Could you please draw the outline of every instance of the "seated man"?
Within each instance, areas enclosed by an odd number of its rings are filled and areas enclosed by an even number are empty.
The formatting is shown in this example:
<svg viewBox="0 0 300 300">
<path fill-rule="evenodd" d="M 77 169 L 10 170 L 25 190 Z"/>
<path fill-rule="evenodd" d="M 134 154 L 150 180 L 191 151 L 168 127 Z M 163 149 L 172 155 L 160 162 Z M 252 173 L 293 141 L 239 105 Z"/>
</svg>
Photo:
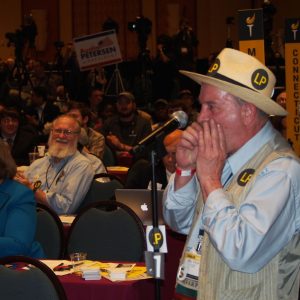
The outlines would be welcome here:
<svg viewBox="0 0 300 300">
<path fill-rule="evenodd" d="M 0 114 L 0 138 L 8 144 L 10 148 L 13 157 L 17 165 L 28 165 L 29 163 L 28 153 L 34 150 L 37 142 L 37 134 L 34 130 L 29 127 L 23 126 L 20 125 L 20 116 L 17 110 L 10 108 L 5 108 Z"/>
<path fill-rule="evenodd" d="M 175 130 L 169 134 L 165 137 L 163 143 L 166 153 L 163 157 L 158 163 L 155 169 L 156 169 L 157 189 L 164 189 L 168 183 L 170 176 L 175 172 L 176 168 L 176 162 L 175 158 L 176 148 L 182 134 L 182 130 Z M 135 189 L 141 189 L 150 188 L 151 184 L 152 172 L 152 166 L 150 161 L 144 159 L 140 159 L 132 166 L 128 173 L 127 179 L 125 187 Z"/>
<path fill-rule="evenodd" d="M 100 174 L 107 173 L 106 168 L 103 163 L 101 159 L 95 155 L 84 150 L 88 144 L 88 142 L 89 140 L 86 132 L 83 127 L 81 130 L 78 141 L 78 145 L 77 148 L 80 153 L 90 161 L 94 170 L 95 175 Z"/>
<path fill-rule="evenodd" d="M 25 174 L 17 174 L 16 179 L 25 184 L 35 192 L 35 199 L 40 202 L 47 204 L 59 214 L 71 214 L 75 212 L 88 191 L 94 175 L 94 171 L 90 161 L 77 151 L 77 146 L 80 130 L 80 126 L 76 119 L 67 115 L 62 115 L 53 122 L 51 131 L 48 142 L 49 148 L 48 153 L 49 155 L 35 161 L 31 164 Z"/>
<path fill-rule="evenodd" d="M 45 124 L 52 122 L 55 118 L 59 116 L 60 112 L 59 107 L 55 105 L 50 101 L 48 99 L 47 89 L 42 86 L 38 86 L 33 88 L 31 102 L 31 106 L 25 108 L 25 115 L 28 122 L 30 124 L 38 131 L 39 135 L 39 141 L 43 143 L 47 141 L 47 135 L 44 134 L 44 128 Z"/>
<path fill-rule="evenodd" d="M 119 151 L 130 151 L 134 145 L 151 133 L 151 123 L 147 120 L 138 115 L 137 111 L 134 97 L 131 93 L 127 92 L 123 92 L 118 95 L 116 106 L 118 115 L 107 120 L 104 124 L 102 131 L 105 137 L 107 142 L 114 150 Z"/>
</svg>

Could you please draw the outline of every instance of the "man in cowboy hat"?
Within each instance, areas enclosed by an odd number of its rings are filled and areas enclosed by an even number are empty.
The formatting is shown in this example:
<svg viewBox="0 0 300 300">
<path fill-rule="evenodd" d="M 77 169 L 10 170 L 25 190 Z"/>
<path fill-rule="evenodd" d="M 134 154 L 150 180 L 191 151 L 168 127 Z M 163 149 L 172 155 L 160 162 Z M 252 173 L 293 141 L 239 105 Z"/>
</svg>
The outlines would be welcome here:
<svg viewBox="0 0 300 300">
<path fill-rule="evenodd" d="M 298 299 L 300 260 L 300 210 L 300 165 L 296 156 L 286 141 L 272 126 L 268 119 L 269 115 L 287 115 L 286 111 L 271 98 L 276 78 L 266 67 L 253 57 L 234 49 L 224 49 L 218 56 L 206 76 L 186 71 L 182 73 L 202 85 L 199 100 L 202 107 L 196 122 L 186 129 L 177 147 L 176 155 L 177 169 L 167 188 L 164 206 L 165 220 L 173 229 L 188 235 L 178 271 L 175 299 L 238 299 L 268 300 L 277 299 Z"/>
</svg>

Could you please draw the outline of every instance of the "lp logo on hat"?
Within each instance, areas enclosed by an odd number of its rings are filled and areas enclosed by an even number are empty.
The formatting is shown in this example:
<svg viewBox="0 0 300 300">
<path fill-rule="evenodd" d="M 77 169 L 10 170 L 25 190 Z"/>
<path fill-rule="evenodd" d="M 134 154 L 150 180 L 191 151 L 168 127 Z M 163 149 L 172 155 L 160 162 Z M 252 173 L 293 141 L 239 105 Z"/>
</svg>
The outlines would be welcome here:
<svg viewBox="0 0 300 300">
<path fill-rule="evenodd" d="M 210 72 L 210 75 L 216 73 L 220 67 L 220 61 L 217 57 L 214 62 L 210 67 L 208 71 L 209 74 Z"/>
<path fill-rule="evenodd" d="M 263 69 L 258 69 L 254 71 L 251 78 L 252 85 L 258 90 L 263 90 L 268 85 L 269 77 L 267 72 Z"/>
</svg>

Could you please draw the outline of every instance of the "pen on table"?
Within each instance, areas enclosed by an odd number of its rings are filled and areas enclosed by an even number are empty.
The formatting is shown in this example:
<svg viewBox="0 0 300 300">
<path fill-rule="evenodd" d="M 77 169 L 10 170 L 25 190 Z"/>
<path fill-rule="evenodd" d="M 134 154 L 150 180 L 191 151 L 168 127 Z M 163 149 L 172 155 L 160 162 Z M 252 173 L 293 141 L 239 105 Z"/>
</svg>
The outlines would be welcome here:
<svg viewBox="0 0 300 300">
<path fill-rule="evenodd" d="M 59 269 L 59 267 L 63 266 L 63 263 L 61 263 L 59 264 L 53 268 L 54 271 L 58 269 Z"/>
<path fill-rule="evenodd" d="M 80 263 L 68 265 L 65 265 L 62 263 L 52 269 L 55 271 L 64 271 L 69 270 L 76 266 L 82 265 L 84 263 L 82 262 Z"/>
</svg>

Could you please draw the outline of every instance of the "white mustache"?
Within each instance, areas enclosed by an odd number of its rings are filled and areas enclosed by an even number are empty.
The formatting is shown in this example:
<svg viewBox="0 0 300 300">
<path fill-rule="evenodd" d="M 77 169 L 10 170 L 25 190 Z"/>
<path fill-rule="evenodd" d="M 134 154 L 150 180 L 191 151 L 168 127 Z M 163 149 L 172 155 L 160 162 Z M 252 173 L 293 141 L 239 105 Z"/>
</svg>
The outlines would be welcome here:
<svg viewBox="0 0 300 300">
<path fill-rule="evenodd" d="M 54 140 L 57 141 L 55 142 L 66 144 L 68 143 L 68 140 L 60 138 L 58 138 Z"/>
</svg>

